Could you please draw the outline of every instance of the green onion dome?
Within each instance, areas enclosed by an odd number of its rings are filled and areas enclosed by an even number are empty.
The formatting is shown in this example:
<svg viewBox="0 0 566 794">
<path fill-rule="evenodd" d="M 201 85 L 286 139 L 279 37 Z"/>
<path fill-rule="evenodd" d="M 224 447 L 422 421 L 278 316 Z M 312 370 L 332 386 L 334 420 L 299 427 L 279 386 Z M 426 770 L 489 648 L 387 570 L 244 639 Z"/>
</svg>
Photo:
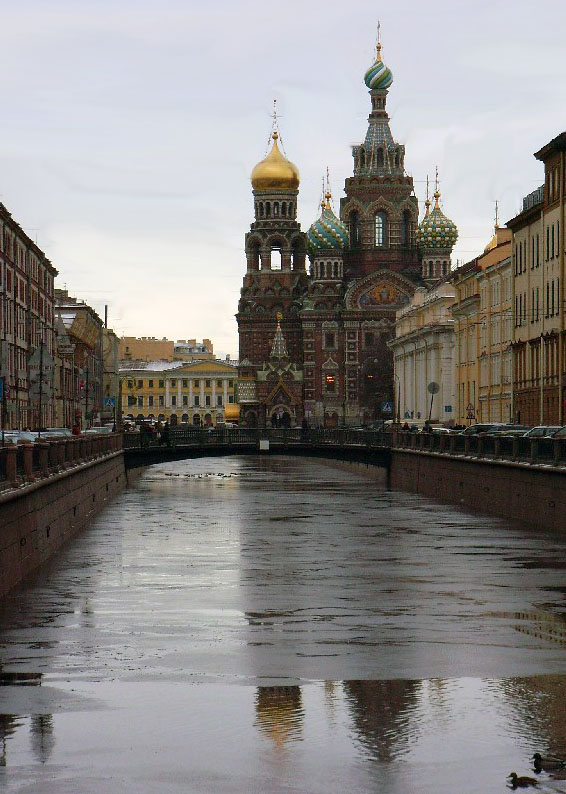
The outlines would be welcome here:
<svg viewBox="0 0 566 794">
<path fill-rule="evenodd" d="M 366 85 L 370 90 L 379 89 L 388 89 L 391 85 L 393 81 L 393 76 L 391 71 L 383 62 L 381 56 L 381 44 L 378 44 L 376 61 L 368 69 L 365 74 L 364 79 Z"/>
<path fill-rule="evenodd" d="M 309 249 L 313 255 L 316 251 L 330 250 L 342 250 L 348 243 L 348 232 L 346 227 L 331 209 L 330 200 L 331 195 L 327 191 L 325 198 L 321 205 L 322 209 L 321 216 L 314 222 L 306 233 Z"/>
<path fill-rule="evenodd" d="M 452 249 L 458 238 L 458 231 L 456 225 L 449 219 L 445 216 L 439 206 L 439 201 L 440 195 L 437 190 L 434 195 L 435 201 L 435 206 L 431 213 L 429 210 L 430 202 L 426 201 L 426 214 L 417 230 L 417 244 L 420 249 Z"/>
</svg>

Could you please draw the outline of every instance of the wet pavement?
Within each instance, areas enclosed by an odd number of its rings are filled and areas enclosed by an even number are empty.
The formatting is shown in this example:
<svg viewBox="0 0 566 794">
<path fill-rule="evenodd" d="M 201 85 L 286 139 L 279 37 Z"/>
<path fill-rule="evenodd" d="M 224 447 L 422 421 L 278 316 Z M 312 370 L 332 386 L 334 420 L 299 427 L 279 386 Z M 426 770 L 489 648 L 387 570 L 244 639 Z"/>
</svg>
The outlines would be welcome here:
<svg viewBox="0 0 566 794">
<path fill-rule="evenodd" d="M 252 456 L 184 461 L 151 467 L 54 561 L 5 600 L 0 610 L 0 787 L 1 791 L 53 794 L 292 792 L 417 794 L 505 792 L 508 772 L 528 773 L 533 752 L 566 754 L 566 575 L 566 539 L 386 489 L 382 471 L 293 458 Z M 566 792 L 566 780 L 543 772 L 538 790 Z"/>
</svg>

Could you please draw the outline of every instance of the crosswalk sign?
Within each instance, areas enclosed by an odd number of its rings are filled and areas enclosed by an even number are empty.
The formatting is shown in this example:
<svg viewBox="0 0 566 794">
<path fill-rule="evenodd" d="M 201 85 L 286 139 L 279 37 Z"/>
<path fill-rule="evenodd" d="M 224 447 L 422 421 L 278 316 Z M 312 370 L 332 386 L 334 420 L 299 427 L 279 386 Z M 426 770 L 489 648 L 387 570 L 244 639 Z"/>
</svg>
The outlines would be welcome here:
<svg viewBox="0 0 566 794">
<path fill-rule="evenodd" d="M 104 399 L 104 408 L 114 408 L 115 406 L 115 397 L 109 397 L 105 396 Z"/>
<path fill-rule="evenodd" d="M 393 402 L 391 401 L 386 401 L 381 403 L 381 409 L 382 413 L 389 413 L 389 414 L 393 413 Z"/>
</svg>

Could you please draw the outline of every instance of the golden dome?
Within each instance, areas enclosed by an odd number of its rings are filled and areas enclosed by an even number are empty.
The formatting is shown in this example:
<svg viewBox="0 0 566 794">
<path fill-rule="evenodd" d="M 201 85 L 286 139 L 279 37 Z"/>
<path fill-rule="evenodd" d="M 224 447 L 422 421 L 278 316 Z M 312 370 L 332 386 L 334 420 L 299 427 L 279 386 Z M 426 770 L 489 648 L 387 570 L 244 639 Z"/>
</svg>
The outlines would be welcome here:
<svg viewBox="0 0 566 794">
<path fill-rule="evenodd" d="M 276 130 L 272 134 L 273 146 L 267 157 L 254 167 L 251 176 L 253 190 L 266 192 L 293 191 L 298 189 L 300 178 L 298 168 L 283 156 L 278 147 L 277 141 L 279 136 Z"/>
<path fill-rule="evenodd" d="M 489 243 L 485 246 L 484 251 L 484 253 L 486 253 L 493 249 L 497 247 L 498 243 L 498 227 L 495 227 L 495 232 L 492 238 Z"/>
</svg>

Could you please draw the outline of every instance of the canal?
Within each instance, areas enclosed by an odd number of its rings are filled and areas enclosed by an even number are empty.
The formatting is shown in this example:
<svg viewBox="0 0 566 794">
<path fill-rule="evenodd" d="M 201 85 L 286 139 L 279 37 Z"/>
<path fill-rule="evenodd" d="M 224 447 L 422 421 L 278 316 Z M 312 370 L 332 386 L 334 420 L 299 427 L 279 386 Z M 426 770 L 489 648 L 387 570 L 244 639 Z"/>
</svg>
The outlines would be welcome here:
<svg viewBox="0 0 566 794">
<path fill-rule="evenodd" d="M 415 495 L 388 491 L 382 470 L 292 457 L 234 456 L 167 463 L 148 468 L 99 518 L 35 576 L 3 601 L 0 613 L 0 791 L 52 794 L 237 794 L 250 792 L 311 794 L 490 794 L 505 791 L 508 773 L 532 774 L 530 757 L 536 752 L 566 755 L 566 575 L 566 538 L 433 503 Z M 538 774 L 541 791 L 566 792 L 566 772 Z"/>
</svg>

